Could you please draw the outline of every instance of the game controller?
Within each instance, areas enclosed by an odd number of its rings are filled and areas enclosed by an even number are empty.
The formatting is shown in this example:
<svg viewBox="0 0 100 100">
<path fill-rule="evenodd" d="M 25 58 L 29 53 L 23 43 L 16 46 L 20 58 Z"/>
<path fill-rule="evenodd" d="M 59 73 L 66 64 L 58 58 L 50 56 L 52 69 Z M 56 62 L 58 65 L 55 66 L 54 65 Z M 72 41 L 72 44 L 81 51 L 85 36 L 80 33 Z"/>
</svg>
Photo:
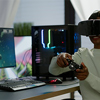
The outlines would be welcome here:
<svg viewBox="0 0 100 100">
<path fill-rule="evenodd" d="M 69 68 L 74 71 L 77 69 L 82 69 L 83 67 L 81 64 L 80 66 L 74 62 L 74 60 L 67 59 L 67 60 L 69 64 Z"/>
</svg>

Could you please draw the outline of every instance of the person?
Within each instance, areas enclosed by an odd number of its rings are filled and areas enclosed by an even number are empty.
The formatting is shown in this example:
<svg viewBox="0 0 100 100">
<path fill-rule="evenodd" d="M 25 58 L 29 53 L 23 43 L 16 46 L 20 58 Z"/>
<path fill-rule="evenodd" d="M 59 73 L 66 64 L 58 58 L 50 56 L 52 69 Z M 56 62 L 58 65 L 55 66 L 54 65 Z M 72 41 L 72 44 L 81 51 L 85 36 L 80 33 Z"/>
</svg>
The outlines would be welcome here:
<svg viewBox="0 0 100 100">
<path fill-rule="evenodd" d="M 83 48 L 83 47 L 78 49 L 77 53 L 76 51 L 73 55 L 71 55 L 68 53 L 62 53 L 57 56 L 53 57 L 50 63 L 49 68 L 49 72 L 54 75 L 58 75 L 71 70 L 69 68 L 68 65 L 68 60 L 67 62 L 66 58 L 71 59 L 73 59 L 78 65 L 82 65 L 84 67 L 81 69 L 77 69 L 75 72 L 76 77 L 79 79 L 81 95 L 82 95 L 82 99 L 85 100 L 99 100 L 100 98 L 100 36 L 89 36 L 90 41 L 92 42 L 94 46 L 93 49 L 89 50 L 88 48 Z M 87 20 L 93 20 L 100 19 L 100 11 L 98 11 L 90 15 L 89 19 Z"/>
</svg>

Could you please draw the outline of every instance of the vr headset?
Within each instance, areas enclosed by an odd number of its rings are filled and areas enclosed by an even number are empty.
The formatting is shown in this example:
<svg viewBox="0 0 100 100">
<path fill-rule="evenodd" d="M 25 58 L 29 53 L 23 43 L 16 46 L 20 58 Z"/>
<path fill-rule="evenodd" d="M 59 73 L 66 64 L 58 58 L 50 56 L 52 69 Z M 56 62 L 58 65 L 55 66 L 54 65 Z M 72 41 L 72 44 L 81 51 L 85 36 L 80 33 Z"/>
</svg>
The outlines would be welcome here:
<svg viewBox="0 0 100 100">
<path fill-rule="evenodd" d="M 81 35 L 90 36 L 94 35 L 99 36 L 100 34 L 100 19 L 96 19 L 94 20 L 88 20 L 79 22 L 78 27 L 78 33 Z"/>
</svg>

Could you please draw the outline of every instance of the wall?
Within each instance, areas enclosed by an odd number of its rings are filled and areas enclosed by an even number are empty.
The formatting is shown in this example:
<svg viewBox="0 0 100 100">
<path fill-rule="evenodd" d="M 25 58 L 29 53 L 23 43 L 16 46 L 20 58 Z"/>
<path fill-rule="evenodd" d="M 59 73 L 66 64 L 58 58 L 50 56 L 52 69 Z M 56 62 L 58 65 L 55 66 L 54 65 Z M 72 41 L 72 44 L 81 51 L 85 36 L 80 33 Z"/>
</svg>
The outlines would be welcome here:
<svg viewBox="0 0 100 100">
<path fill-rule="evenodd" d="M 31 22 L 35 25 L 60 25 L 58 24 L 63 25 L 64 23 L 64 0 L 20 0 L 20 4 L 16 15 L 14 23 L 15 22 Z"/>
<path fill-rule="evenodd" d="M 90 40 L 89 37 L 83 36 L 81 36 L 81 47 L 83 47 L 91 49 L 93 48 L 93 45 Z M 81 21 L 78 15 L 77 16 L 77 12 L 75 15 L 75 23 L 77 26 L 80 21 Z"/>
</svg>

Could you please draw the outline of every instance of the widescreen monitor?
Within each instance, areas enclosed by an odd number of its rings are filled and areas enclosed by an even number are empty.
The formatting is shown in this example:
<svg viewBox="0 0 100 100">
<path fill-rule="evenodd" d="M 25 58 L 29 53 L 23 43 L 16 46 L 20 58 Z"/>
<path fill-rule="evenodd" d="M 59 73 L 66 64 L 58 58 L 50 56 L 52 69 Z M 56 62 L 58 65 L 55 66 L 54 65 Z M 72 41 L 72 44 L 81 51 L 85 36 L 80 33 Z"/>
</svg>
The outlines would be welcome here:
<svg viewBox="0 0 100 100">
<path fill-rule="evenodd" d="M 4 68 L 0 69 L 0 80 L 4 79 L 8 79 L 11 78 L 9 79 L 21 77 L 31 76 L 32 74 L 32 55 L 31 57 L 32 53 L 32 43 L 31 36 L 14 36 L 14 40 L 15 54 L 15 58 L 16 64 L 15 62 L 15 67 Z"/>
</svg>

